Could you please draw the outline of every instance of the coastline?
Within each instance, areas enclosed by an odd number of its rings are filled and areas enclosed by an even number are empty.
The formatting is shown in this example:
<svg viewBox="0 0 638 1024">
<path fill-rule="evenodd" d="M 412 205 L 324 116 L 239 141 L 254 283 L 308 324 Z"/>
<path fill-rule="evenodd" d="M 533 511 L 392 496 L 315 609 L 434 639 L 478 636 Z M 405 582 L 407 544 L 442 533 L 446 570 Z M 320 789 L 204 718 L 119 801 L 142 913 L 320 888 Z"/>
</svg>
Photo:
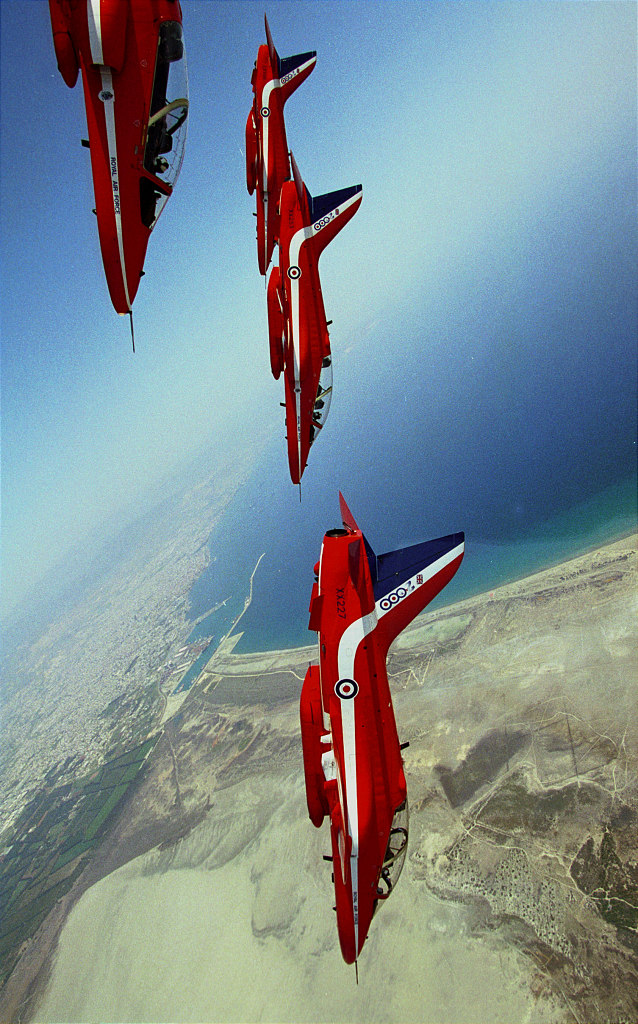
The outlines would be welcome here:
<svg viewBox="0 0 638 1024">
<path fill-rule="evenodd" d="M 598 524 L 597 517 L 601 512 L 594 501 L 580 505 L 537 526 L 518 539 L 506 537 L 501 540 L 478 540 L 466 531 L 466 546 L 465 557 L 459 571 L 444 590 L 434 598 L 429 610 L 438 611 L 457 603 L 479 597 L 484 593 L 522 580 L 634 535 L 638 524 L 638 516 L 634 507 L 608 522 Z M 292 641 L 270 647 L 262 625 L 253 638 L 250 617 L 246 630 L 237 640 L 238 654 L 266 653 L 308 646 L 304 641 L 303 625 Z M 306 615 L 305 592 L 303 608 L 295 616 L 301 623 Z M 586 528 L 584 524 L 591 513 L 591 524 Z"/>
<path fill-rule="evenodd" d="M 462 615 L 486 601 L 504 601 L 531 588 L 550 586 L 560 583 L 563 576 L 574 571 L 583 560 L 591 560 L 593 566 L 599 555 L 605 562 L 605 552 L 612 553 L 612 548 L 629 546 L 630 550 L 638 545 L 638 532 L 628 531 L 603 545 L 593 546 L 579 554 L 503 584 L 451 603 L 438 605 L 434 610 L 426 609 L 409 624 L 389 650 L 408 649 L 411 643 L 411 636 L 425 625 L 442 618 L 446 619 L 457 614 Z M 270 650 L 234 653 L 234 649 L 244 634 L 233 632 L 235 622 L 204 670 L 241 675 L 250 672 L 282 670 L 290 665 L 297 666 L 316 658 L 316 634 L 308 633 L 312 638 L 308 644 Z M 419 642 L 413 637 L 414 644 Z"/>
<path fill-rule="evenodd" d="M 125 806 L 93 861 L 29 942 L 0 997 L 0 1019 L 48 1019 L 39 1013 L 45 991 L 49 991 L 63 947 L 58 945 L 71 912 L 84 893 L 139 856 L 155 859 L 168 840 L 176 852 L 189 850 L 189 839 L 179 839 L 214 826 L 215 813 L 207 814 L 211 790 L 214 802 L 218 775 L 232 792 L 264 771 L 270 772 L 281 751 L 281 766 L 296 778 L 299 775 L 297 702 L 288 697 L 274 709 L 265 732 L 263 705 L 240 697 L 246 686 L 250 697 L 264 691 L 263 676 L 271 676 L 274 688 L 284 675 L 290 680 L 290 692 L 298 692 L 309 660 L 316 660 L 316 644 L 253 654 L 234 654 L 237 634 L 222 645 L 182 706 L 184 737 L 192 735 L 193 721 L 199 730 L 221 716 L 222 732 L 202 734 L 202 761 L 182 751 L 179 729 L 170 721 L 166 723 L 172 751 L 179 757 L 183 794 L 192 787 L 192 803 L 182 807 L 184 826 L 176 822 L 167 744 L 160 743 L 153 755 L 149 779 Z M 576 672 L 545 647 L 571 634 L 584 614 L 592 629 L 612 635 L 607 626 L 598 625 L 601 614 L 636 601 L 636 533 L 492 590 L 433 611 L 426 610 L 404 632 L 389 652 L 388 668 L 399 720 L 410 721 L 407 711 L 431 689 L 444 695 L 477 683 L 457 656 L 459 638 L 476 636 L 469 666 L 489 664 L 484 624 L 494 621 L 498 635 L 507 634 L 507 644 L 516 644 L 510 662 L 500 669 L 503 681 L 510 687 L 511 665 L 526 656 L 534 623 L 553 613 L 546 640 L 533 653 L 532 667 L 523 685 L 530 688 L 547 685 L 557 673 Z M 431 782 L 420 781 L 420 773 L 445 760 L 443 747 L 431 754 L 419 753 L 418 738 L 428 723 L 406 729 L 411 748 L 405 763 L 410 777 L 411 804 L 418 814 L 427 814 L 429 837 L 424 848 L 436 850 L 449 826 L 439 823 L 442 812 L 430 802 Z M 223 722 L 249 723 L 251 732 L 234 748 L 223 746 L 231 732 Z M 224 678 L 227 694 L 237 693 L 235 706 L 216 702 L 213 681 Z M 602 717 L 599 732 L 613 733 L 604 716 L 614 711 L 597 698 L 595 714 Z M 442 868 L 435 869 L 433 891 L 439 883 L 439 899 L 453 898 L 438 880 Z M 273 757 L 259 753 L 272 728 Z M 160 778 L 164 780 L 165 795 L 148 803 Z M 415 879 L 424 877 L 420 853 L 413 870 Z M 440 661 L 444 688 L 431 665 Z M 295 796 L 295 814 L 306 817 Z M 492 687 L 498 682 L 498 673 L 489 675 Z M 635 614 L 628 627 L 635 635 Z M 464 738 L 469 742 L 469 728 L 464 726 Z"/>
</svg>

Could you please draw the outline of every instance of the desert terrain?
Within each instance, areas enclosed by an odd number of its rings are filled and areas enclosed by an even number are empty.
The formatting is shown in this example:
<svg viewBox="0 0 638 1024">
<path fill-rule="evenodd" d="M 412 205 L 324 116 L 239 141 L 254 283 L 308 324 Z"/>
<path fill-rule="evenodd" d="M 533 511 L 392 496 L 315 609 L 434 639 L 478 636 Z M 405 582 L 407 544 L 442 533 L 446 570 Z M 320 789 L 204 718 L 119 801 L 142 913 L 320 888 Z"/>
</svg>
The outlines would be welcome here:
<svg viewBox="0 0 638 1024">
<path fill-rule="evenodd" d="M 298 692 L 314 648 L 236 656 L 229 638 L 164 727 L 143 775 L 86 871 L 30 941 L 3 993 L 2 1019 L 49 1021 L 323 1021 L 630 1021 L 638 1015 L 638 901 L 637 798 L 638 680 L 636 538 L 631 537 L 479 597 L 420 616 L 392 647 L 387 663 L 400 739 L 410 743 L 404 754 L 411 814 L 408 860 L 396 892 L 375 918 L 359 963 L 359 984 L 339 955 L 329 868 L 321 859 L 329 845 L 327 825 L 316 831 L 306 816 L 298 717 Z"/>
</svg>

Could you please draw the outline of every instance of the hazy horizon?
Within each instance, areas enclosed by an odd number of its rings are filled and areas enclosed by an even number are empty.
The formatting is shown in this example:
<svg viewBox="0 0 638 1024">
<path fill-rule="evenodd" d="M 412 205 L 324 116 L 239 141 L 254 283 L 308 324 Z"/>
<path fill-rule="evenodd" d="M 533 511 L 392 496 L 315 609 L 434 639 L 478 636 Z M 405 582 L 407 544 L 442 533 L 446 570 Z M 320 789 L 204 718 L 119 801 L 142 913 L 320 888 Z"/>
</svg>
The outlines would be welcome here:
<svg viewBox="0 0 638 1024">
<path fill-rule="evenodd" d="M 476 499 L 505 519 L 575 503 L 635 471 L 637 285 L 635 7 L 631 4 L 313 2 L 277 3 L 267 13 L 281 55 L 317 49 L 317 67 L 285 107 L 289 142 L 311 193 L 363 183 L 362 209 L 322 257 L 321 276 L 331 331 L 335 381 L 330 417 L 304 475 L 304 514 L 329 500 L 339 467 L 363 521 L 377 507 L 396 535 L 406 533 L 422 508 L 438 507 L 459 529 Z M 131 354 L 128 322 L 115 316 L 108 298 L 95 227 L 88 153 L 79 143 L 87 128 L 80 84 L 69 91 L 56 70 L 47 4 L 12 0 L 2 4 L 2 377 L 3 607 L 14 607 L 80 538 L 145 504 L 146 495 L 208 443 L 241 453 L 257 437 L 282 441 L 270 486 L 299 504 L 286 469 L 281 383 L 269 375 L 264 283 L 257 271 L 252 198 L 245 192 L 243 134 L 251 99 L 250 72 L 264 33 L 261 3 L 185 1 L 183 9 L 190 92 L 189 132 L 181 178 L 152 236 L 134 312 L 138 352 Z"/>
</svg>

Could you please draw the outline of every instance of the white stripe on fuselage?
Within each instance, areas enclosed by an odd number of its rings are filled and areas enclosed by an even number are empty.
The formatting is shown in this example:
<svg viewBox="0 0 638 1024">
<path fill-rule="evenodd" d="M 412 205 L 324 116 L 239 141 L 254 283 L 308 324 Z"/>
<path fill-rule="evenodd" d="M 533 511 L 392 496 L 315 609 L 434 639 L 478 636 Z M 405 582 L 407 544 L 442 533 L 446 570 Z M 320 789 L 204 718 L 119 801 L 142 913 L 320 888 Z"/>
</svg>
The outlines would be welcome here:
<svg viewBox="0 0 638 1024">
<path fill-rule="evenodd" d="M 357 698 L 340 699 L 343 744 L 343 756 L 347 815 L 342 804 L 342 815 L 352 841 L 351 858 L 351 869 L 353 912 L 355 932 L 355 948 L 358 953 L 358 867 L 359 833 L 356 750 L 355 706 Z M 380 604 L 385 594 L 375 604 L 374 610 L 351 622 L 340 638 L 337 657 L 338 679 L 355 679 L 354 669 L 357 652 L 361 642 L 373 632 L 382 617 L 397 606 L 400 600 L 388 609 L 381 608 Z M 463 553 L 465 547 L 462 543 L 425 568 L 420 570 L 403 584 L 408 595 L 424 585 Z M 417 584 L 417 576 L 422 576 L 422 582 Z"/>
<path fill-rule="evenodd" d="M 100 69 L 103 92 L 111 92 L 112 98 L 103 102 L 106 126 L 110 178 L 112 191 L 113 205 L 122 279 L 127 307 L 131 309 L 126 272 L 123 242 L 119 178 L 115 122 L 115 98 L 111 69 L 103 67 Z"/>
<path fill-rule="evenodd" d="M 262 100 L 259 114 L 262 126 L 262 187 L 264 214 L 264 267 L 267 263 L 268 241 L 268 206 L 269 202 L 268 181 L 269 126 L 270 116 L 263 117 L 261 112 L 265 106 L 270 110 L 270 97 L 273 90 L 279 84 L 279 80 L 273 80 L 266 84 L 262 92 L 261 100 Z"/>
<path fill-rule="evenodd" d="M 342 803 L 342 817 L 352 841 L 350 860 L 354 928 L 355 934 L 355 955 L 358 955 L 358 871 L 359 837 L 355 718 L 356 697 L 340 701 L 343 742 L 346 802 L 347 814 Z M 360 641 L 375 628 L 377 620 L 375 610 L 350 624 L 343 633 L 339 643 L 338 656 L 338 671 L 339 679 L 347 678 L 354 679 L 354 665 L 357 651 Z"/>
<path fill-rule="evenodd" d="M 104 111 L 107 139 L 109 179 L 111 184 L 114 215 L 122 279 L 127 307 L 131 309 L 126 272 L 123 242 L 121 210 L 121 203 L 115 122 L 115 95 L 111 68 L 104 64 L 101 28 L 101 0 L 87 0 L 87 17 L 92 63 L 99 66 L 102 87 L 101 96 Z"/>
<path fill-rule="evenodd" d="M 101 31 L 101 0 L 87 0 L 87 16 L 90 46 L 92 62 L 97 65 L 104 65 Z"/>
<path fill-rule="evenodd" d="M 300 319 L 299 315 L 300 305 L 300 279 L 302 274 L 295 279 L 288 277 L 289 286 L 292 334 L 292 341 L 294 356 L 294 384 L 298 437 L 299 467 L 301 472 L 300 408 L 299 407 L 301 386 L 300 385 Z M 288 249 L 288 267 L 299 266 L 302 245 L 317 234 L 333 220 L 326 222 L 324 217 L 321 222 L 321 226 L 317 227 L 313 224 L 303 226 L 291 238 Z M 339 206 L 339 216 L 350 208 L 360 197 L 360 193 L 356 193 Z"/>
<path fill-rule="evenodd" d="M 268 183 L 269 146 L 270 142 L 269 133 L 269 116 L 263 117 L 261 111 L 265 106 L 271 112 L 271 96 L 274 90 L 282 87 L 281 79 L 273 79 L 264 86 L 261 96 L 261 104 L 259 110 L 262 126 L 262 156 L 263 160 L 262 171 L 262 187 L 264 211 L 264 261 L 267 257 L 268 217 L 269 192 Z M 316 58 L 312 58 L 297 69 L 297 74 L 301 73 L 309 66 L 316 62 Z"/>
</svg>

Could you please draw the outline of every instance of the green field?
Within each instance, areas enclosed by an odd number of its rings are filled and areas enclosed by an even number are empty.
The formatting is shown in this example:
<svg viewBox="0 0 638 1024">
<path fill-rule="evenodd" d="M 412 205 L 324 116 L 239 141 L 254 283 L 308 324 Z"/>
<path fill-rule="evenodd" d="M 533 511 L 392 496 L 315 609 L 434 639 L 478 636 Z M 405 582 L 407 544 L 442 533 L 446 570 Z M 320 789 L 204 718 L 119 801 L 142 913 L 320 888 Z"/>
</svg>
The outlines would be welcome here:
<svg viewBox="0 0 638 1024">
<path fill-rule="evenodd" d="M 0 858 L 0 906 L 4 909 L 0 918 L 0 986 L 4 983 L 16 962 L 21 944 L 33 934 L 59 899 L 68 891 L 87 863 L 140 771 L 159 737 L 155 735 L 133 748 L 104 763 L 99 771 L 55 787 L 55 772 L 48 772 L 47 783 L 25 807 L 10 836 L 4 836 L 6 850 Z"/>
</svg>

